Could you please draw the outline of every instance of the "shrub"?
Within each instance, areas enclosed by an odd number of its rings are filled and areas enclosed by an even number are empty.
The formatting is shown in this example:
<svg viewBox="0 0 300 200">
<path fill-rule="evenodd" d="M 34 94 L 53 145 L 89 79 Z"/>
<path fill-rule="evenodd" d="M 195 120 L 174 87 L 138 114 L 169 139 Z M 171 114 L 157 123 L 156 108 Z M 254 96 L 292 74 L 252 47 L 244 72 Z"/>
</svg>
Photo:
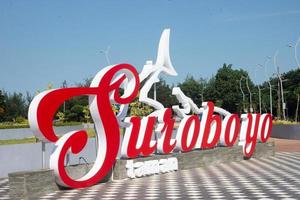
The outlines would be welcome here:
<svg viewBox="0 0 300 200">
<path fill-rule="evenodd" d="M 15 122 L 18 124 L 28 124 L 28 120 L 26 118 L 19 116 L 17 118 L 16 116 Z"/>
</svg>

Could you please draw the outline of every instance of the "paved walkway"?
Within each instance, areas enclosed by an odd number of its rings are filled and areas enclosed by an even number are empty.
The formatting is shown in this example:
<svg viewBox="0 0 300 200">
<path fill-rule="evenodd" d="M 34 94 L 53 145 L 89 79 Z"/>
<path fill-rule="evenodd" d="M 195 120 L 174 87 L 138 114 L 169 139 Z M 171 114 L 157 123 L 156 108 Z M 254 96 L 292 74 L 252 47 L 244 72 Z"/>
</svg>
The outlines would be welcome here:
<svg viewBox="0 0 300 200">
<path fill-rule="evenodd" d="M 106 199 L 104 200 L 113 199 L 300 199 L 300 152 L 280 152 L 274 157 L 246 160 L 248 161 L 235 162 L 191 170 L 187 170 L 144 178 L 129 180 L 118 181 L 94 186 L 86 189 L 62 191 L 47 195 L 41 198 L 45 200 L 56 199 Z M 0 191 L 4 192 L 2 199 L 8 199 L 7 192 L 8 190 L 7 183 L 3 183 Z"/>
<path fill-rule="evenodd" d="M 8 194 L 9 192 L 8 179 L 0 179 L 0 198 L 1 200 L 5 199 L 9 199 L 9 194 Z"/>
<path fill-rule="evenodd" d="M 278 152 L 300 152 L 300 140 L 289 140 L 285 139 L 271 138 L 270 141 L 274 141 L 275 143 L 275 151 Z"/>
</svg>

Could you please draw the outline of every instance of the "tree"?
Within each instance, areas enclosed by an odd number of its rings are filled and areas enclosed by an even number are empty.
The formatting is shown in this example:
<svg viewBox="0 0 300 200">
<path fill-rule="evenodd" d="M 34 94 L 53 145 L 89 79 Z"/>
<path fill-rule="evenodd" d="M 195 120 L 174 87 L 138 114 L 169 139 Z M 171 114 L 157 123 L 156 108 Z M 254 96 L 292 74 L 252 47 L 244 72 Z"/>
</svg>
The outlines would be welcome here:
<svg viewBox="0 0 300 200">
<path fill-rule="evenodd" d="M 295 95 L 296 88 L 300 87 L 300 69 L 295 69 L 297 70 L 291 70 L 281 75 L 283 81 L 284 80 L 283 84 L 284 92 L 284 98 L 286 105 L 286 115 L 289 120 L 294 120 L 296 116 L 297 100 L 297 95 Z M 273 99 L 274 105 L 273 103 L 274 110 L 276 114 L 275 115 L 273 111 L 273 115 L 281 116 L 281 115 L 280 111 L 279 113 L 277 112 L 281 110 L 277 107 L 282 106 L 280 100 L 280 104 L 276 103 L 279 97 L 278 96 L 276 92 L 278 91 L 278 84 L 277 86 L 278 78 L 276 77 L 271 79 L 271 83 L 273 86 L 274 91 L 273 92 Z"/>
<path fill-rule="evenodd" d="M 231 64 L 229 65 L 223 64 L 223 67 L 218 70 L 216 75 L 215 78 L 214 85 L 215 85 L 214 89 L 216 90 L 216 100 L 219 100 L 218 104 L 223 108 L 229 111 L 229 112 L 236 113 L 241 112 L 242 108 L 242 99 L 241 92 L 239 86 L 239 82 L 242 76 L 243 77 L 248 77 L 248 73 L 245 71 L 241 69 L 237 70 L 232 69 L 232 65 Z M 252 90 L 254 86 L 251 80 L 249 80 L 249 84 Z"/>
<path fill-rule="evenodd" d="M 138 96 L 134 101 L 129 104 L 129 110 L 130 116 L 146 116 L 150 114 L 150 113 L 154 111 L 153 110 L 150 106 L 140 102 L 139 103 Z"/>
<path fill-rule="evenodd" d="M 203 79 L 197 80 L 195 80 L 193 76 L 187 76 L 184 82 L 179 84 L 178 85 L 186 96 L 190 97 L 198 107 L 201 107 L 203 90 L 204 88 L 204 81 Z"/>
<path fill-rule="evenodd" d="M 58 121 L 62 121 L 62 123 L 65 119 L 65 114 L 62 112 L 57 112 L 56 117 L 60 120 Z"/>
<path fill-rule="evenodd" d="M 157 101 L 158 101 L 164 105 L 166 107 L 170 107 L 175 104 L 176 100 L 174 96 L 172 94 L 172 87 L 168 85 L 164 79 L 160 79 L 160 81 L 156 83 L 156 91 Z M 149 92 L 149 97 L 153 99 L 154 99 L 154 89 L 153 86 Z"/>
<path fill-rule="evenodd" d="M 221 102 L 217 99 L 216 82 L 215 84 L 216 80 L 214 76 L 213 76 L 207 81 L 206 86 L 204 89 L 204 100 L 206 101 L 210 101 L 214 102 L 216 106 L 221 106 Z"/>
<path fill-rule="evenodd" d="M 66 119 L 69 121 L 83 121 L 84 118 L 83 107 L 82 105 L 77 104 L 73 106 L 72 106 L 69 112 L 66 112 Z"/>
<path fill-rule="evenodd" d="M 4 121 L 5 117 L 4 119 L 5 115 L 5 106 L 6 108 L 5 102 L 5 98 L 1 90 L 0 91 L 0 122 Z"/>
<path fill-rule="evenodd" d="M 4 94 L 6 104 L 5 111 L 6 109 L 5 120 L 8 121 L 15 121 L 17 117 L 22 117 L 26 118 L 27 116 L 26 101 L 23 97 L 22 93 L 18 93 L 14 92 L 12 95 L 7 93 Z"/>
<path fill-rule="evenodd" d="M 88 105 L 87 105 L 83 107 L 84 118 L 86 123 L 90 122 L 91 117 L 89 107 Z"/>
</svg>

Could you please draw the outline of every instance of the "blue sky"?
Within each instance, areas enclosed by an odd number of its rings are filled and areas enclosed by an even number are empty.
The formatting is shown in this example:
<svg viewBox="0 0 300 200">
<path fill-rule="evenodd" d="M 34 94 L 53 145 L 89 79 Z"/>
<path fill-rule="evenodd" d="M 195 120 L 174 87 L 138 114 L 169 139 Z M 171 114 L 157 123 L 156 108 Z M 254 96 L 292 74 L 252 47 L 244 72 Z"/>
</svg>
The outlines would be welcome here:
<svg viewBox="0 0 300 200">
<path fill-rule="evenodd" d="M 253 78 L 256 64 L 263 64 L 267 56 L 272 56 L 279 49 L 278 60 L 282 73 L 296 67 L 293 49 L 285 46 L 290 43 L 294 43 L 300 35 L 300 0 L 257 0 L 253 1 L 235 0 L 212 0 L 208 1 L 190 0 L 163 0 L 75 1 L 70 0 L 50 1 L 20 1 L 2 0 L 0 4 L 0 88 L 10 92 L 15 91 L 22 92 L 28 91 L 33 94 L 37 90 L 44 90 L 50 82 L 58 88 L 65 79 L 70 84 L 81 82 L 86 78 L 93 76 L 107 64 L 104 55 L 99 51 L 111 45 L 109 56 L 112 63 L 129 63 L 141 69 L 146 60 L 155 60 L 159 38 L 163 28 L 171 28 L 170 51 L 173 64 L 178 73 L 178 77 L 163 77 L 170 83 L 182 82 L 189 73 L 197 77 L 209 78 L 214 74 L 223 63 L 232 63 L 234 68 L 242 68 L 250 71 Z M 255 80 L 260 83 L 265 79 L 263 69 L 259 69 Z M 274 67 L 271 61 L 267 66 L 270 76 L 274 71 Z"/>
</svg>

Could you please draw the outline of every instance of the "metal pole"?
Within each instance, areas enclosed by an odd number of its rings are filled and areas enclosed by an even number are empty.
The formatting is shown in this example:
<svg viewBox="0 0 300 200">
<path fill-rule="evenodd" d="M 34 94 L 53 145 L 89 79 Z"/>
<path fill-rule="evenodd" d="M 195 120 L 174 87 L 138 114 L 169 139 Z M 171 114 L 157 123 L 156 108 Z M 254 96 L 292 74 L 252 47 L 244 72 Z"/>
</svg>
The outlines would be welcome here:
<svg viewBox="0 0 300 200">
<path fill-rule="evenodd" d="M 270 81 L 268 81 L 270 92 L 269 90 L 270 102 L 270 110 L 271 116 L 273 116 L 272 105 L 272 87 Z"/>
<path fill-rule="evenodd" d="M 277 104 L 277 118 L 280 119 L 281 117 L 281 107 L 280 100 L 281 102 L 280 97 L 280 91 L 279 80 L 278 78 L 277 85 L 277 97 L 278 95 Z M 278 74 L 279 69 L 278 68 L 276 65 L 276 61 L 275 57 L 277 56 L 278 52 L 278 50 L 277 50 L 274 55 L 273 57 L 274 63 L 275 73 L 273 74 L 277 76 Z"/>
<path fill-rule="evenodd" d="M 157 98 L 156 91 L 157 93 L 156 88 L 156 83 L 154 83 L 154 99 L 156 102 Z"/>
<path fill-rule="evenodd" d="M 242 94 L 243 100 L 242 105 L 243 103 L 243 112 L 247 112 L 246 108 L 245 107 L 245 95 L 242 89 L 242 83 L 241 82 L 244 77 L 242 76 L 240 79 L 239 84 L 240 82 L 240 89 Z"/>
<path fill-rule="evenodd" d="M 280 87 L 279 80 L 278 78 L 277 85 L 277 94 L 278 98 L 277 105 L 277 116 L 280 120 L 281 116 L 281 102 L 280 104 L 281 100 L 280 93 Z"/>
<path fill-rule="evenodd" d="M 255 67 L 254 75 L 255 77 L 254 78 L 257 85 L 259 98 L 259 113 L 261 114 L 262 113 L 261 108 L 262 107 L 261 104 L 261 89 L 257 81 L 256 73 L 256 69 Z M 259 64 L 258 66 L 260 66 Z"/>
<path fill-rule="evenodd" d="M 42 141 L 41 144 L 42 142 L 42 169 L 46 168 L 45 152 L 45 142 Z"/>
<path fill-rule="evenodd" d="M 108 46 L 106 50 L 101 50 L 100 53 L 104 53 L 106 60 L 107 64 L 110 65 L 110 61 L 108 55 L 110 48 L 110 46 Z M 96 134 L 95 137 L 95 144 L 96 148 L 95 146 L 96 152 L 96 157 L 97 155 L 98 149 L 98 145 L 99 141 L 98 143 L 97 131 L 95 127 L 95 126 L 94 124 L 94 129 Z"/>
<path fill-rule="evenodd" d="M 283 115 L 283 119 L 286 120 L 285 111 L 286 106 L 284 101 L 283 88 L 282 80 L 279 70 L 279 65 L 277 63 L 277 58 L 278 52 L 277 50 L 274 56 L 274 64 L 276 68 L 277 66 L 277 76 L 279 80 L 280 84 L 281 96 L 282 109 Z"/>
<path fill-rule="evenodd" d="M 202 83 L 202 88 L 201 101 L 204 102 L 204 95 L 203 97 L 204 93 L 204 89 L 205 87 L 203 81 Z"/>
<path fill-rule="evenodd" d="M 295 118 L 296 123 L 298 120 L 298 114 L 299 104 L 300 96 L 298 93 L 297 96 L 297 104 Z"/>
<path fill-rule="evenodd" d="M 246 85 L 249 93 L 250 103 L 250 112 L 252 113 L 253 112 L 252 99 L 252 94 L 250 89 L 249 86 L 248 82 L 249 76 L 247 76 L 246 79 Z"/>
<path fill-rule="evenodd" d="M 298 58 L 298 57 L 297 54 L 298 56 L 297 49 L 298 44 L 299 46 L 300 41 L 300 37 L 299 37 L 294 47 L 294 56 L 298 67 L 300 70 L 300 64 Z"/>
<path fill-rule="evenodd" d="M 280 80 L 281 94 L 282 105 L 283 117 L 285 121 L 286 119 L 285 113 L 286 105 L 284 101 L 283 88 L 282 79 L 280 75 L 278 75 L 279 80 Z"/>
<path fill-rule="evenodd" d="M 156 91 L 157 93 L 156 88 L 156 83 L 154 83 L 154 100 L 156 101 L 157 100 L 157 96 Z M 157 144 L 158 138 L 155 131 L 154 132 L 154 138 Z M 158 152 L 157 147 L 155 150 L 155 154 L 159 153 Z"/>
<path fill-rule="evenodd" d="M 260 115 L 262 113 L 261 108 L 261 90 L 259 85 L 256 87 L 258 87 L 259 97 L 259 107 Z"/>
<path fill-rule="evenodd" d="M 270 79 L 267 74 L 267 68 L 266 68 L 268 61 L 269 63 L 270 57 L 267 57 L 267 59 L 264 64 L 264 70 L 266 79 L 268 80 L 269 90 L 270 106 L 270 112 L 271 116 L 273 116 L 272 105 L 272 86 L 270 80 Z"/>
</svg>

